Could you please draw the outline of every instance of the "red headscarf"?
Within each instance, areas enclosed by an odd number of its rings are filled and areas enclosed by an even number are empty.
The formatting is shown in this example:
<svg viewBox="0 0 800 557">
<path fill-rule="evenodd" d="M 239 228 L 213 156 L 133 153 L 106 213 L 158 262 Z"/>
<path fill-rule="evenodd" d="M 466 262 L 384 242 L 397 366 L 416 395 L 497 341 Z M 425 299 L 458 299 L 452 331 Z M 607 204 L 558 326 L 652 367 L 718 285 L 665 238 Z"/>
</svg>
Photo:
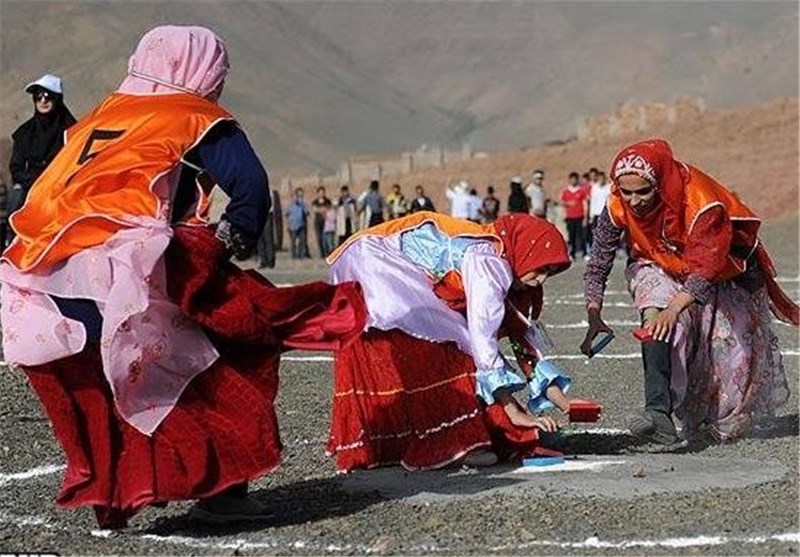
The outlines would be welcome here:
<svg viewBox="0 0 800 557">
<path fill-rule="evenodd" d="M 661 139 L 653 139 L 631 145 L 623 149 L 615 158 L 611 166 L 610 175 L 614 183 L 611 191 L 612 195 L 620 196 L 617 181 L 621 176 L 633 174 L 639 176 L 655 186 L 657 194 L 663 202 L 662 208 L 655 210 L 641 218 L 631 211 L 627 217 L 637 219 L 640 226 L 649 235 L 657 236 L 661 234 L 662 223 L 667 237 L 678 238 L 682 236 L 684 229 L 684 206 L 685 186 L 690 178 L 688 166 L 675 159 L 669 143 Z M 754 253 L 765 281 L 773 313 L 781 320 L 796 325 L 800 324 L 800 310 L 791 298 L 787 296 L 775 279 L 775 269 L 763 245 L 760 241 Z"/>
<path fill-rule="evenodd" d="M 553 268 L 550 275 L 562 272 L 572 265 L 563 236 L 556 226 L 544 219 L 526 214 L 508 214 L 500 217 L 493 225 L 504 246 L 504 256 L 510 265 L 514 276 L 518 278 L 534 270 Z M 543 305 L 543 287 L 537 286 L 510 290 L 507 295 L 505 317 L 499 334 L 510 338 L 518 362 L 527 378 L 531 376 L 536 359 L 535 348 L 529 345 L 526 339 L 526 333 L 530 325 L 526 318 L 538 319 Z"/>
<path fill-rule="evenodd" d="M 494 228 L 504 245 L 504 256 L 512 269 L 514 276 L 518 278 L 532 271 L 549 267 L 558 268 L 553 274 L 560 273 L 568 268 L 571 263 L 563 236 L 556 226 L 544 219 L 529 214 L 509 214 L 499 217 L 493 224 Z"/>
<path fill-rule="evenodd" d="M 499 217 L 493 224 L 495 231 L 502 240 L 504 247 L 504 256 L 510 265 L 514 276 L 518 278 L 532 271 L 547 268 L 554 268 L 550 275 L 562 272 L 572 265 L 563 236 L 556 226 L 544 219 L 526 214 L 510 214 Z M 512 337 L 522 337 L 529 326 L 518 317 L 517 311 L 536 319 L 541 312 L 543 301 L 543 290 L 540 286 L 508 291 L 506 304 L 514 307 L 507 307 L 503 327 L 505 333 Z"/>
<path fill-rule="evenodd" d="M 619 197 L 618 178 L 625 175 L 636 175 L 646 180 L 655 187 L 657 195 L 663 203 L 662 209 L 650 212 L 643 217 L 639 217 L 632 211 L 629 216 L 637 220 L 644 229 L 652 229 L 653 234 L 660 235 L 662 222 L 668 237 L 680 237 L 683 231 L 685 186 L 690 178 L 688 167 L 683 163 L 675 159 L 670 144 L 662 139 L 652 139 L 628 146 L 618 153 L 613 162 L 609 174 L 613 182 L 611 194 Z"/>
</svg>

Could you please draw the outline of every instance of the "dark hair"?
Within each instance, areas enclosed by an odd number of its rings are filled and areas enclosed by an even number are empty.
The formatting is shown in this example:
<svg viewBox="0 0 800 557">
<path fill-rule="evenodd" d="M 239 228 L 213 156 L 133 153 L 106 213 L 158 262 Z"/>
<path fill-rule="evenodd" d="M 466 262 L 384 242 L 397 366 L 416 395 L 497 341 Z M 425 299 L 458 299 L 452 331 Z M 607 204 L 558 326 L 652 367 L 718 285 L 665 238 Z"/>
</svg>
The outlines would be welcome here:
<svg viewBox="0 0 800 557">
<path fill-rule="evenodd" d="M 379 188 L 379 181 L 377 180 L 373 180 L 370 182 L 369 189 L 373 191 L 377 191 Z"/>
<path fill-rule="evenodd" d="M 570 173 L 569 176 L 570 179 L 575 178 L 580 178 L 580 176 L 576 171 L 575 173 L 574 171 Z"/>
<path fill-rule="evenodd" d="M 488 186 L 487 191 L 489 195 L 495 194 L 494 193 L 495 190 L 494 190 L 493 186 Z"/>
</svg>

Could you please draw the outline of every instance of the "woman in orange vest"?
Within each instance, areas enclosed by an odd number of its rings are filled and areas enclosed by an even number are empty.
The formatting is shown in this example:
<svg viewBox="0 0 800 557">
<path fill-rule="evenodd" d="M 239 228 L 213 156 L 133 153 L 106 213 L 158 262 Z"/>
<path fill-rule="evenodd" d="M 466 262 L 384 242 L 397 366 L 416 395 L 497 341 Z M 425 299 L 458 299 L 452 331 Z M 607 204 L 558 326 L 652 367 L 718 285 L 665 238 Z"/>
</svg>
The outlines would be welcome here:
<svg viewBox="0 0 800 557">
<path fill-rule="evenodd" d="M 229 66 L 223 41 L 206 27 L 158 26 L 144 35 L 129 62 L 128 73 L 120 87 L 68 131 L 66 144 L 33 186 L 24 206 L 9 219 L 17 235 L 0 260 L 0 309 L 4 358 L 22 368 L 38 395 L 67 457 L 67 468 L 57 503 L 67 507 L 92 505 L 103 528 L 120 528 L 145 505 L 198 498 L 192 516 L 215 523 L 257 518 L 269 513 L 264 504 L 247 495 L 247 482 L 278 466 L 281 448 L 274 405 L 280 352 L 290 348 L 334 350 L 360 333 L 366 315 L 357 285 L 332 286 L 320 283 L 284 289 L 274 287 L 255 273 L 244 273 L 226 260 L 233 254 L 241 260 L 251 255 L 270 206 L 267 175 L 243 131 L 218 101 Z M 208 191 L 215 183 L 231 197 L 217 229 L 207 226 Z"/>
<path fill-rule="evenodd" d="M 342 471 L 400 462 L 407 469 L 438 468 L 463 459 L 475 465 L 491 464 L 499 458 L 522 457 L 537 450 L 538 431 L 554 432 L 557 424 L 551 417 L 538 414 L 554 405 L 567 412 L 570 401 L 563 395 L 571 381 L 550 362 L 541 358 L 546 348 L 546 337 L 536 322 L 542 307 L 542 286 L 547 278 L 568 269 L 570 261 L 562 235 L 550 222 L 528 215 L 507 215 L 486 226 L 436 213 L 422 211 L 357 233 L 329 256 L 331 282 L 358 281 L 362 287 L 370 316 L 360 340 L 335 355 L 335 390 L 328 450 Z M 500 337 L 508 335 L 514 340 L 526 378 L 518 374 L 500 351 Z M 520 405 L 511 393 L 528 388 L 528 409 Z"/>
<path fill-rule="evenodd" d="M 598 222 L 592 256 L 585 273 L 585 290 L 589 327 L 581 349 L 585 354 L 597 333 L 611 330 L 601 317 L 605 287 L 623 231 L 632 250 L 625 274 L 644 328 L 652 338 L 642 345 L 645 381 L 645 409 L 629 417 L 631 433 L 652 442 L 668 446 L 681 442 L 672 418 L 673 413 L 682 421 L 685 440 L 707 437 L 722 441 L 744 436 L 759 416 L 770 415 L 787 400 L 789 394 L 777 338 L 772 329 L 770 310 L 779 319 L 798 326 L 798 308 L 777 285 L 774 267 L 757 234 L 761 221 L 731 192 L 698 169 L 675 159 L 667 141 L 655 139 L 628 146 L 615 157 L 610 172 L 614 183 L 607 205 Z"/>
</svg>

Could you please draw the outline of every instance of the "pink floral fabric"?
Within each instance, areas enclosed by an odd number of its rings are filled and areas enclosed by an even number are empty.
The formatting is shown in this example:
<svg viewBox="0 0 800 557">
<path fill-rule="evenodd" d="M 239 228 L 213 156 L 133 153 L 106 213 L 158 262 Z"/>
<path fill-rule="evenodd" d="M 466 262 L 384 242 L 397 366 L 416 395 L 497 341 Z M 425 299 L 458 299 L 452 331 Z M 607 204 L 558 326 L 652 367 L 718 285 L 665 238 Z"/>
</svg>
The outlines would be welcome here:
<svg viewBox="0 0 800 557">
<path fill-rule="evenodd" d="M 742 437 L 749 431 L 757 418 L 770 415 L 788 400 L 789 392 L 777 337 L 772 328 L 772 320 L 766 289 L 762 287 L 752 292 L 732 282 L 713 286 L 707 304 L 694 305 L 682 312 L 672 338 L 672 394 L 676 416 L 682 421 L 685 432 L 690 440 L 705 430 L 721 441 Z M 665 308 L 682 286 L 654 265 L 636 261 L 627 268 L 626 275 L 635 305 L 640 311 L 648 307 Z"/>
<path fill-rule="evenodd" d="M 165 220 L 139 219 L 138 226 L 120 231 L 104 244 L 81 252 L 44 274 L 21 273 L 5 260 L 0 265 L 0 320 L 2 324 L 4 357 L 14 365 L 39 365 L 79 353 L 85 347 L 86 335 L 82 324 L 62 316 L 49 295 L 70 298 L 90 299 L 96 302 L 103 318 L 100 347 L 105 375 L 113 391 L 118 411 L 125 420 L 141 432 L 150 435 L 174 406 L 189 381 L 212 364 L 219 355 L 200 327 L 188 320 L 176 305 L 167 299 L 163 255 L 173 233 Z"/>
</svg>

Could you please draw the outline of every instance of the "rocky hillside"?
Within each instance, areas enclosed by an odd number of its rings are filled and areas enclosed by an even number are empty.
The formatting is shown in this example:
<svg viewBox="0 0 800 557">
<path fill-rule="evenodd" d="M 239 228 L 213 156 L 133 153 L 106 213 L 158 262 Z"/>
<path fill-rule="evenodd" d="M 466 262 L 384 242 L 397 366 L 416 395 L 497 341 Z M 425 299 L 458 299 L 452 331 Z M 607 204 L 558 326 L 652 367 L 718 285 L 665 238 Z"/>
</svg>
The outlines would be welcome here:
<svg viewBox="0 0 800 557">
<path fill-rule="evenodd" d="M 475 150 L 500 150 L 536 146 L 575 135 L 579 118 L 613 111 L 623 102 L 671 102 L 679 96 L 703 96 L 709 108 L 735 106 L 798 94 L 798 6 L 790 2 L 633 3 L 477 2 L 175 2 L 43 1 L 3 0 L 0 4 L 0 136 L 6 136 L 31 113 L 30 99 L 21 90 L 25 83 L 47 71 L 61 74 L 66 81 L 68 104 L 79 117 L 119 83 L 136 41 L 146 30 L 159 23 L 196 23 L 210 26 L 227 40 L 233 68 L 222 100 L 237 114 L 272 171 L 332 172 L 349 155 L 361 153 L 394 153 L 437 142 L 456 149 L 468 141 Z"/>
</svg>

